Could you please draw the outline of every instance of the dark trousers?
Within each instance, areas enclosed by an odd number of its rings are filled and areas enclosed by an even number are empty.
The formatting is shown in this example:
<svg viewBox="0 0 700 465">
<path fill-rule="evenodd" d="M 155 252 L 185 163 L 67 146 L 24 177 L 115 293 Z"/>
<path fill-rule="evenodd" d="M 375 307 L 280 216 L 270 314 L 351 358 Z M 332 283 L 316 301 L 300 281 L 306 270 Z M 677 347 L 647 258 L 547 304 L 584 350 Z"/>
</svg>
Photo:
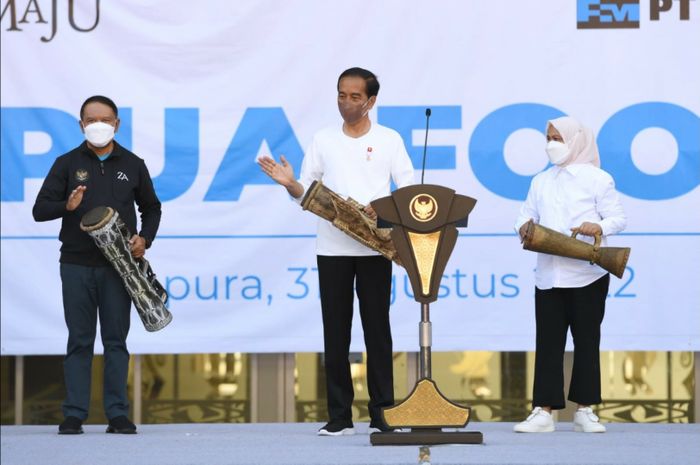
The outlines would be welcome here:
<svg viewBox="0 0 700 465">
<path fill-rule="evenodd" d="M 536 354 L 533 396 L 533 406 L 549 406 L 553 409 L 561 409 L 565 407 L 563 362 L 568 328 L 571 328 L 574 346 L 574 360 L 568 400 L 583 405 L 593 405 L 601 402 L 599 344 L 600 346 L 600 328 L 604 315 L 606 298 L 610 279 L 608 274 L 588 285 L 580 288 L 554 288 L 546 290 L 536 289 L 535 295 L 536 309 Z"/>
<path fill-rule="evenodd" d="M 353 283 L 356 287 L 367 355 L 367 379 L 369 394 L 369 411 L 372 421 L 381 422 L 381 408 L 394 405 L 393 384 L 392 341 L 389 316 L 392 265 L 390 261 L 381 256 L 354 257 L 346 256 L 317 256 L 323 322 L 325 364 L 328 410 L 331 421 L 352 421 L 351 409 L 354 396 L 348 357 L 351 338 L 351 329 L 353 313 Z"/>
<path fill-rule="evenodd" d="M 64 368 L 66 398 L 63 404 L 63 416 L 73 416 L 85 420 L 88 416 L 91 388 L 91 371 L 97 320 L 99 314 L 102 343 L 104 347 L 104 409 L 108 419 L 123 415 L 128 415 L 129 407 L 127 395 L 127 383 L 129 356 L 126 345 L 126 340 L 130 324 L 131 300 L 118 273 L 111 267 L 90 267 L 62 263 L 60 267 L 65 318 L 69 333 Z"/>
</svg>

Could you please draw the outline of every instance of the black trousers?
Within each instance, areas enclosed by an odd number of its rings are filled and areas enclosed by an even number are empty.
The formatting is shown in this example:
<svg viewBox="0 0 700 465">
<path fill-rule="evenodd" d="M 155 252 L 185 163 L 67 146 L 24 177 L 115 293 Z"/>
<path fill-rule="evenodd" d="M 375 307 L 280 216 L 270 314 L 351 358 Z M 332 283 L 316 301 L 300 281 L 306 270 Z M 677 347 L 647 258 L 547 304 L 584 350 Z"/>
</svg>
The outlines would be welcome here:
<svg viewBox="0 0 700 465">
<path fill-rule="evenodd" d="M 571 328 L 574 346 L 574 360 L 568 400 L 584 405 L 593 405 L 601 402 L 599 344 L 600 346 L 600 327 L 604 316 L 606 299 L 610 278 L 608 274 L 586 286 L 579 288 L 554 288 L 546 290 L 535 289 L 536 320 L 536 354 L 533 399 L 533 406 L 549 406 L 553 409 L 561 409 L 565 407 L 563 362 L 568 328 Z"/>
<path fill-rule="evenodd" d="M 63 404 L 63 413 L 65 417 L 72 416 L 85 420 L 88 416 L 91 390 L 91 372 L 97 321 L 99 315 L 101 338 L 104 349 L 103 398 L 105 413 L 108 419 L 123 415 L 128 417 L 129 407 L 127 392 L 127 382 L 129 359 L 129 353 L 126 346 L 126 340 L 130 325 L 131 300 L 117 271 L 110 267 L 90 267 L 62 263 L 60 267 L 65 319 L 69 333 L 66 354 L 64 361 L 64 372 L 66 391 L 66 398 Z"/>
<path fill-rule="evenodd" d="M 381 408 L 394 405 L 393 384 L 392 341 L 389 317 L 392 266 L 390 261 L 381 256 L 352 257 L 348 256 L 317 256 L 323 322 L 327 401 L 330 421 L 352 421 L 351 409 L 354 396 L 348 357 L 350 344 L 353 312 L 353 283 L 357 293 L 367 355 L 367 377 L 369 396 L 369 411 L 372 421 L 381 422 Z"/>
</svg>

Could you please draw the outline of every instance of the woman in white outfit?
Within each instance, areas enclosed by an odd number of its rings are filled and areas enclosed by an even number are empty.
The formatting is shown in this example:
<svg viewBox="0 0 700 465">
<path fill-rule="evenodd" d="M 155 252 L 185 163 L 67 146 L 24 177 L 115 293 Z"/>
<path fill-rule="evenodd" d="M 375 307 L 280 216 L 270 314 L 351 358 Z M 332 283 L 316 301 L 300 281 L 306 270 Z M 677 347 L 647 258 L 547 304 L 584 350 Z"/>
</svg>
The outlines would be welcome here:
<svg viewBox="0 0 700 465">
<path fill-rule="evenodd" d="M 609 283 L 609 273 L 598 266 L 585 261 L 538 253 L 535 275 L 536 357 L 533 396 L 533 410 L 527 419 L 514 427 L 515 432 L 552 432 L 555 428 L 551 411 L 565 408 L 563 362 L 567 333 L 571 329 L 574 346 L 574 361 L 568 399 L 579 404 L 574 419 L 575 430 L 585 432 L 605 432 L 605 426 L 600 423 L 590 406 L 601 402 L 599 354 L 600 328 L 603 319 Z M 515 226 L 522 239 L 528 220 L 565 234 L 578 232 L 579 238 L 593 242 L 594 235 L 601 235 L 603 246 L 607 236 L 621 232 L 626 227 L 626 218 L 611 176 L 600 168 L 600 160 L 593 132 L 569 116 L 548 121 L 546 151 L 553 166 L 535 176 Z"/>
</svg>

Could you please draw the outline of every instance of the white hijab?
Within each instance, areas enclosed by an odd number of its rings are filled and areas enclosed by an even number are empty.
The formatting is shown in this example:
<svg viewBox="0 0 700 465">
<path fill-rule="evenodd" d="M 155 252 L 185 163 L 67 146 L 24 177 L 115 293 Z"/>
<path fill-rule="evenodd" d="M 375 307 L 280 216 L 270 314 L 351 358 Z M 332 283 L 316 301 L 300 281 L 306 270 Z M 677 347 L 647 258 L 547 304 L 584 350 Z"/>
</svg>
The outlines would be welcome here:
<svg viewBox="0 0 700 465">
<path fill-rule="evenodd" d="M 564 141 L 568 146 L 570 150 L 568 160 L 560 166 L 562 167 L 574 164 L 585 164 L 589 163 L 600 168 L 600 159 L 595 137 L 592 130 L 581 125 L 578 121 L 571 117 L 565 116 L 548 121 L 547 126 L 552 125 L 561 135 Z"/>
</svg>

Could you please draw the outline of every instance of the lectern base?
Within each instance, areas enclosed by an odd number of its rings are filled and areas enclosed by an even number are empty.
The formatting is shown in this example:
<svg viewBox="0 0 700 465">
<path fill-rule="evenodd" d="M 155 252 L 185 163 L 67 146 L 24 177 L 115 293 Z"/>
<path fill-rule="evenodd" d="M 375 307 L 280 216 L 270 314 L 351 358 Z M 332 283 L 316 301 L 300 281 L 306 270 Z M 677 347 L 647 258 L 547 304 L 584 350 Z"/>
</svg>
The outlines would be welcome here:
<svg viewBox="0 0 700 465">
<path fill-rule="evenodd" d="M 483 434 L 480 432 L 460 432 L 444 432 L 440 430 L 428 430 L 416 429 L 409 432 L 384 432 L 372 433 L 370 436 L 371 445 L 428 445 L 451 444 L 483 444 Z"/>
</svg>

